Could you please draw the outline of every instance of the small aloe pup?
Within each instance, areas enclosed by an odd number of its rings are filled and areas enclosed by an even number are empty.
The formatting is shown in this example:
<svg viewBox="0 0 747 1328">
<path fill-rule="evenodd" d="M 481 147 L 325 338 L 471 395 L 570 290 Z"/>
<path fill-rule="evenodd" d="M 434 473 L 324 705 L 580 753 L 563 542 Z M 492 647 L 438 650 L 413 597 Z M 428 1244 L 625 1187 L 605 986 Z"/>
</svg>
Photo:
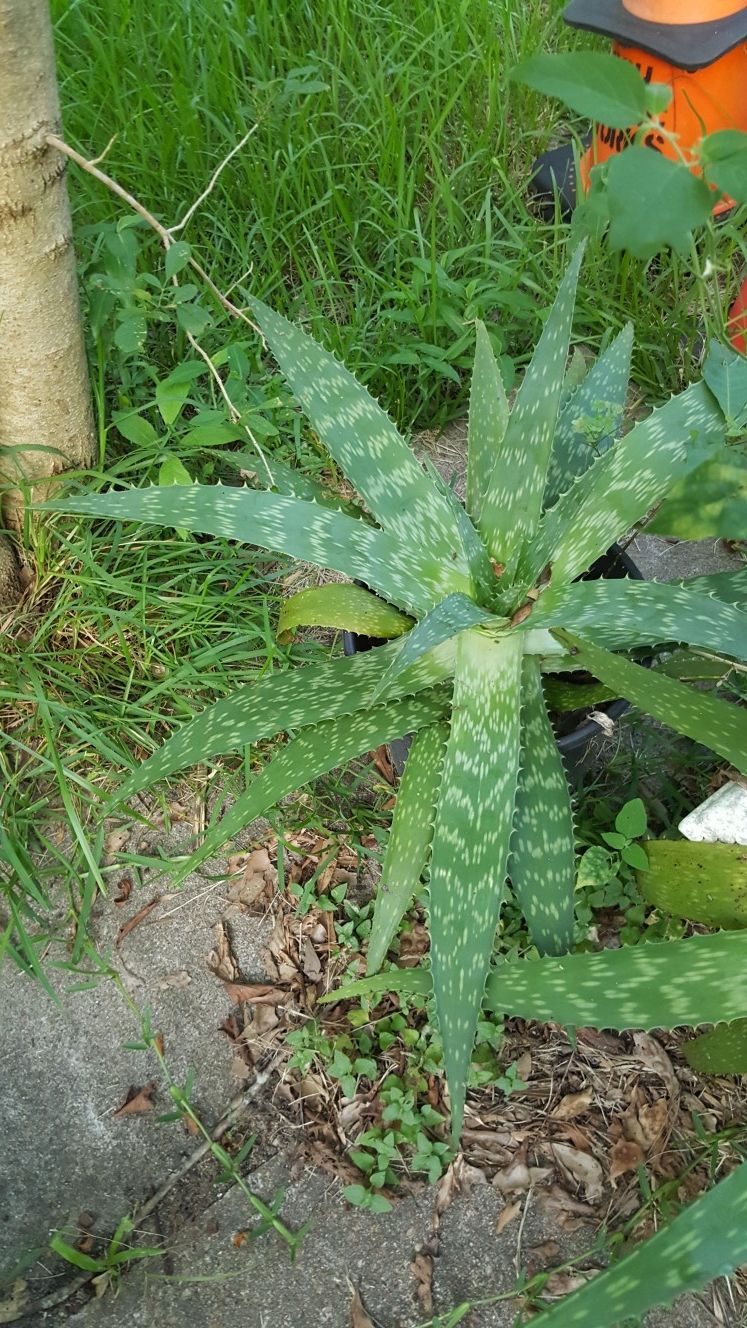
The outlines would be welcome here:
<svg viewBox="0 0 747 1328">
<path fill-rule="evenodd" d="M 693 384 L 617 441 L 629 371 L 632 330 L 626 327 L 579 382 L 569 383 L 566 366 L 581 252 L 575 253 L 510 412 L 487 332 L 479 322 L 469 416 L 468 469 L 464 507 L 432 469 L 424 469 L 376 402 L 334 358 L 277 313 L 253 300 L 253 314 L 308 419 L 363 501 L 360 517 L 291 493 L 213 486 L 134 489 L 50 504 L 75 513 L 148 522 L 221 536 L 334 569 L 370 587 L 328 585 L 288 601 L 279 627 L 283 633 L 304 622 L 344 627 L 391 639 L 371 652 L 265 677 L 212 706 L 172 736 L 117 791 L 121 799 L 205 757 L 230 751 L 287 730 L 293 733 L 176 875 L 179 880 L 251 821 L 303 784 L 394 737 L 415 733 L 400 790 L 377 899 L 369 955 L 370 971 L 379 967 L 428 864 L 432 975 L 456 1136 L 461 1126 L 468 1064 L 509 878 L 537 947 L 547 955 L 570 949 L 573 929 L 574 849 L 570 798 L 543 695 L 542 671 L 584 667 L 604 685 L 747 772 L 747 712 L 612 653 L 669 640 L 747 658 L 747 586 L 744 576 L 701 578 L 686 585 L 577 579 L 615 540 L 724 442 L 724 416 L 705 382 Z"/>
</svg>

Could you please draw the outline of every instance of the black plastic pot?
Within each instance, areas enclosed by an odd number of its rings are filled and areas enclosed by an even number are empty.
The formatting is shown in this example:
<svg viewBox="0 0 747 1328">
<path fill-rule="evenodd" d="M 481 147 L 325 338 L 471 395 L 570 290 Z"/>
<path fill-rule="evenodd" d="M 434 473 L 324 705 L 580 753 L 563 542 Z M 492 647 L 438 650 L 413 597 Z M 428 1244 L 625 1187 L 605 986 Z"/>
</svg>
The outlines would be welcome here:
<svg viewBox="0 0 747 1328">
<path fill-rule="evenodd" d="M 592 719 L 584 718 L 569 732 L 558 738 L 558 747 L 563 759 L 569 781 L 575 785 L 579 784 L 589 757 L 592 740 L 600 735 L 599 725 Z M 579 580 L 631 578 L 637 580 L 644 579 L 641 572 L 629 555 L 615 544 L 582 575 Z M 344 653 L 348 656 L 374 648 L 383 642 L 379 639 L 344 631 L 343 636 Z M 389 747 L 393 766 L 397 774 L 401 775 L 412 738 L 408 735 L 390 742 Z M 597 709 L 614 722 L 628 709 L 628 702 L 621 698 L 598 705 Z M 564 682 L 586 684 L 592 680 L 586 672 L 562 674 Z"/>
</svg>

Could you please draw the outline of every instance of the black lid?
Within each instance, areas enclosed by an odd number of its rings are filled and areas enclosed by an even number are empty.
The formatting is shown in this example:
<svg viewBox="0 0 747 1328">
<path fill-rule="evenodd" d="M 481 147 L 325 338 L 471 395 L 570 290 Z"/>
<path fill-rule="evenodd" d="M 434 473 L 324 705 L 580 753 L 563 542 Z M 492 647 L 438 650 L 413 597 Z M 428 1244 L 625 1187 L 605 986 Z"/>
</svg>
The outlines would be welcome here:
<svg viewBox="0 0 747 1328">
<path fill-rule="evenodd" d="M 700 23 L 678 24 L 660 24 L 646 21 L 629 12 L 620 0 L 571 0 L 564 12 L 564 19 L 571 26 L 602 34 L 655 55 L 684 70 L 692 71 L 706 67 L 747 39 L 747 6 L 722 19 Z"/>
</svg>

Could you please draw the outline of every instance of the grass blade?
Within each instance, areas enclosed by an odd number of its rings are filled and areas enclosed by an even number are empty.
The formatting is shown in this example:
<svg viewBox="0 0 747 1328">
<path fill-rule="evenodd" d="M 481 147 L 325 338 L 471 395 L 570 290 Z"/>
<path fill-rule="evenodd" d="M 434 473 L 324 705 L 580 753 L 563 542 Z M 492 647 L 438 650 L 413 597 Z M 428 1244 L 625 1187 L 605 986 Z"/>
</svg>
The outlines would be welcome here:
<svg viewBox="0 0 747 1328">
<path fill-rule="evenodd" d="M 630 375 L 633 328 L 630 322 L 594 363 L 578 388 L 562 405 L 554 437 L 543 503 L 545 509 L 552 507 L 562 493 L 569 488 L 572 482 L 586 471 L 598 456 L 604 454 L 615 441 L 622 417 Z"/>
<path fill-rule="evenodd" d="M 571 261 L 515 400 L 489 483 L 482 509 L 480 527 L 492 556 L 509 567 L 514 563 L 523 543 L 534 535 L 539 519 L 564 381 L 577 283 L 584 248 L 580 244 Z"/>
<path fill-rule="evenodd" d="M 534 944 L 544 953 L 556 954 L 569 950 L 573 944 L 574 922 L 575 860 L 572 812 L 568 786 L 556 740 L 545 706 L 540 667 L 537 659 L 525 656 L 522 665 L 521 721 L 521 760 L 516 797 L 516 807 L 509 865 L 509 877 L 527 923 Z"/>
<path fill-rule="evenodd" d="M 560 634 L 564 642 L 579 649 L 583 656 L 583 664 L 598 680 L 657 720 L 696 742 L 703 744 L 729 761 L 742 773 L 747 773 L 747 710 L 690 688 L 686 684 L 652 671 L 564 632 Z"/>
<path fill-rule="evenodd" d="M 459 1135 L 463 1113 L 466 1076 L 504 893 L 518 769 L 521 648 L 518 634 L 497 641 L 472 630 L 458 638 L 452 725 L 448 740 L 433 843 L 430 882 L 430 936 L 437 1016 L 444 1047 L 444 1061 L 450 1092 L 454 1138 Z"/>
<path fill-rule="evenodd" d="M 371 710 L 328 720 L 305 730 L 270 760 L 264 770 L 252 780 L 244 794 L 238 797 L 216 825 L 209 829 L 202 844 L 172 875 L 172 884 L 178 884 L 208 858 L 216 854 L 229 839 L 286 796 L 329 771 L 382 744 L 441 719 L 448 706 L 448 691 L 439 689 Z"/>
<path fill-rule="evenodd" d="M 467 571 L 448 505 L 423 471 L 416 458 L 383 409 L 346 368 L 305 333 L 257 299 L 251 299 L 251 307 L 259 325 L 292 390 L 316 432 L 376 518 L 404 549 L 426 549 L 433 559 L 455 561 L 462 571 Z"/>
<path fill-rule="evenodd" d="M 399 790 L 380 881 L 377 888 L 372 927 L 368 945 L 367 971 L 372 974 L 381 966 L 402 917 L 412 901 L 425 867 L 431 843 L 448 729 L 447 724 L 439 723 L 423 728 L 416 736 L 409 751 Z"/>
</svg>

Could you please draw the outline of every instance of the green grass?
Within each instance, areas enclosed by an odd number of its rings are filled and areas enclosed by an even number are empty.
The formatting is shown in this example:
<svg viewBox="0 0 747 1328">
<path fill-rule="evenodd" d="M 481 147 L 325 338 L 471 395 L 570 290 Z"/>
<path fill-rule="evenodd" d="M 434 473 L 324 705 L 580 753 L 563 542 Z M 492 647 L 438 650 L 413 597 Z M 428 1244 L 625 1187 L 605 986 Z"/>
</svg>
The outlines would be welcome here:
<svg viewBox="0 0 747 1328">
<path fill-rule="evenodd" d="M 320 0 L 249 7 L 240 0 L 52 0 L 66 138 L 88 156 L 97 156 L 116 135 L 103 166 L 167 223 L 174 223 L 201 192 L 212 172 L 250 125 L 259 127 L 184 232 L 200 260 L 237 302 L 250 290 L 303 321 L 370 384 L 403 427 L 436 426 L 464 411 L 475 316 L 487 319 L 510 377 L 535 340 L 567 256 L 569 228 L 540 220 L 527 208 L 526 185 L 532 159 L 559 132 L 563 111 L 509 79 L 514 64 L 535 50 L 578 43 L 550 0 Z M 61 876 L 68 886 L 60 923 L 80 951 L 96 890 L 105 885 L 98 806 L 121 772 L 213 697 L 261 671 L 319 648 L 311 644 L 279 649 L 273 634 L 282 570 L 225 544 L 59 520 L 25 534 L 39 577 L 34 595 L 0 642 L 2 820 L 0 946 L 36 970 L 48 931 L 49 884 Z M 252 428 L 233 430 L 207 373 L 193 381 L 182 413 L 166 426 L 156 406 L 156 384 L 176 365 L 195 358 L 176 322 L 173 290 L 164 279 L 160 243 L 143 228 L 120 230 L 127 210 L 96 181 L 72 166 L 70 176 L 101 453 L 87 484 L 157 480 L 164 462 L 182 461 L 192 477 L 233 479 L 225 449 L 257 438 L 272 455 L 314 477 L 337 478 L 314 438 L 304 432 L 272 365 L 249 330 L 214 307 L 199 340 L 221 363 L 228 391 Z M 685 364 L 681 343 L 693 334 L 693 279 L 687 263 L 677 258 L 649 269 L 594 242 L 586 262 L 575 337 L 596 345 L 633 316 L 638 336 L 637 378 L 645 393 L 658 397 L 678 384 Z M 145 341 L 133 350 L 117 344 L 118 319 L 134 310 L 148 320 Z M 315 795 L 315 814 L 333 815 L 345 786 L 329 784 Z M 52 827 L 67 820 L 70 842 L 60 846 Z M 355 798 L 345 785 L 346 814 L 355 821 Z"/>
</svg>

